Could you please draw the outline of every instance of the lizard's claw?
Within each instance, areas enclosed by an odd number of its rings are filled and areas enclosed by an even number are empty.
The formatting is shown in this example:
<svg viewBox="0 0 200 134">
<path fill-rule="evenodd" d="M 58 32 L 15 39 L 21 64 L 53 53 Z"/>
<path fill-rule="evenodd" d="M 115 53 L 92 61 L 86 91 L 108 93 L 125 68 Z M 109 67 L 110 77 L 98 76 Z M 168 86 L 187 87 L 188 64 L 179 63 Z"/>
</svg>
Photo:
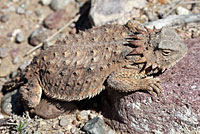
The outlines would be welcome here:
<svg viewBox="0 0 200 134">
<path fill-rule="evenodd" d="M 151 94 L 153 94 L 153 92 L 157 92 L 155 93 L 159 96 L 162 90 L 162 88 L 160 84 L 160 79 L 158 78 L 152 78 L 154 79 L 150 78 L 147 78 L 148 80 L 147 86 L 148 85 L 146 90 Z"/>
</svg>

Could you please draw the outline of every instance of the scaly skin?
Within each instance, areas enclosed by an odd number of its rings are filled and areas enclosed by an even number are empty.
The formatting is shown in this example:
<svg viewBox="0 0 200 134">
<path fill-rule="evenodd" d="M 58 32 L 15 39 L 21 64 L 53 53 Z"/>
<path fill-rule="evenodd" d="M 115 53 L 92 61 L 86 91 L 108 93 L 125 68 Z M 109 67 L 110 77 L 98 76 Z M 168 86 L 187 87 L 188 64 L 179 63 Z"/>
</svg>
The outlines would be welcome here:
<svg viewBox="0 0 200 134">
<path fill-rule="evenodd" d="M 123 26 L 119 25 L 110 25 L 93 28 L 84 32 L 80 32 L 79 34 L 70 36 L 63 40 L 58 41 L 54 46 L 42 51 L 40 55 L 34 58 L 34 59 L 28 68 L 25 77 L 27 79 L 27 83 L 19 89 L 25 104 L 28 108 L 35 108 L 40 103 L 42 92 L 48 97 L 53 99 L 70 102 L 71 101 L 78 101 L 86 98 L 90 98 L 100 93 L 107 86 L 119 91 L 128 92 L 140 90 L 146 90 L 150 92 L 154 91 L 159 94 L 161 92 L 161 88 L 159 84 L 159 79 L 150 77 L 153 74 L 166 69 L 173 65 L 183 57 L 187 53 L 187 48 L 172 29 L 168 29 L 156 30 L 158 29 L 151 30 L 131 22 L 127 23 L 129 24 Z"/>
</svg>

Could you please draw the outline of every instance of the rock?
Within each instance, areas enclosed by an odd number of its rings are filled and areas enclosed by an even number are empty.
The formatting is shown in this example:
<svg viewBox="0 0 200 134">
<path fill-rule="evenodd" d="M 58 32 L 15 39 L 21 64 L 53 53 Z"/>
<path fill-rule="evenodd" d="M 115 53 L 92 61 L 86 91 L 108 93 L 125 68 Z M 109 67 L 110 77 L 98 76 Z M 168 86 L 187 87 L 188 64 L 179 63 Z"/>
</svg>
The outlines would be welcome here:
<svg viewBox="0 0 200 134">
<path fill-rule="evenodd" d="M 38 27 L 40 28 L 35 29 L 31 34 L 29 38 L 29 43 L 34 46 L 36 46 L 40 43 L 46 40 L 49 34 L 49 30 L 43 27 Z"/>
<path fill-rule="evenodd" d="M 59 10 L 47 16 L 47 18 L 45 18 L 44 23 L 44 24 L 47 28 L 52 29 L 58 28 L 60 23 L 64 17 L 65 14 L 66 16 L 66 14 L 65 10 Z"/>
<path fill-rule="evenodd" d="M 40 17 L 42 14 L 41 10 L 37 10 L 36 9 L 35 14 Z"/>
<path fill-rule="evenodd" d="M 13 64 L 17 64 L 19 61 L 19 57 L 16 57 L 12 60 Z"/>
<path fill-rule="evenodd" d="M 67 126 L 69 124 L 68 119 L 69 118 L 64 117 L 60 119 L 59 125 L 63 127 Z"/>
<path fill-rule="evenodd" d="M 41 2 L 42 4 L 48 6 L 46 5 L 51 5 L 49 4 L 53 1 L 51 0 L 41 0 Z"/>
<path fill-rule="evenodd" d="M 200 129 L 200 89 L 200 50 L 200 38 L 187 41 L 189 49 L 188 54 L 179 62 L 173 67 L 168 70 L 163 74 L 160 77 L 162 81 L 161 85 L 164 89 L 159 97 L 147 94 L 142 92 L 128 93 L 121 93 L 114 91 L 107 91 L 107 96 L 101 100 L 105 103 L 103 103 L 103 113 L 106 118 L 107 123 L 115 129 L 123 133 L 158 133 L 156 134 L 163 133 L 173 134 L 176 133 L 183 133 L 187 134 Z"/>
<path fill-rule="evenodd" d="M 16 9 L 16 13 L 21 15 L 25 13 L 25 9 L 21 7 L 19 7 Z"/>
<path fill-rule="evenodd" d="M 63 9 L 69 4 L 74 1 L 72 0 L 52 0 L 51 5 L 50 5 L 53 10 L 58 10 Z"/>
<path fill-rule="evenodd" d="M 93 25 L 98 26 L 103 25 L 109 23 L 113 23 L 124 24 L 134 17 L 139 17 L 140 15 L 139 10 L 135 9 L 138 8 L 144 8 L 148 5 L 147 4 L 146 0 L 92 0 L 92 4 L 91 9 L 89 15 L 90 20 Z"/>
<path fill-rule="evenodd" d="M 0 58 L 4 58 L 8 56 L 9 52 L 9 49 L 7 48 L 0 48 Z"/>
<path fill-rule="evenodd" d="M 103 120 L 98 117 L 96 117 L 92 119 L 87 122 L 83 128 L 84 131 L 88 134 L 105 134 L 105 124 Z"/>
<path fill-rule="evenodd" d="M 19 96 L 18 90 L 15 90 L 12 92 L 7 93 L 5 96 L 3 96 L 1 103 L 1 109 L 4 114 L 11 115 L 13 113 L 17 114 L 21 114 L 23 109 L 22 103 L 20 99 L 20 94 Z"/>
<path fill-rule="evenodd" d="M 19 67 L 19 68 L 21 71 L 26 69 L 26 68 L 31 62 L 31 60 L 27 61 L 24 61 Z"/>
<path fill-rule="evenodd" d="M 187 9 L 183 7 L 180 6 L 176 8 L 176 11 L 178 15 L 186 15 L 190 14 L 190 11 Z"/>
<path fill-rule="evenodd" d="M 0 21 L 5 23 L 5 21 L 6 23 L 9 19 L 8 15 L 4 14 L 0 17 Z"/>
<path fill-rule="evenodd" d="M 25 40 L 24 36 L 20 31 L 18 34 L 17 32 L 16 38 L 16 42 L 19 43 L 23 42 Z"/>
</svg>

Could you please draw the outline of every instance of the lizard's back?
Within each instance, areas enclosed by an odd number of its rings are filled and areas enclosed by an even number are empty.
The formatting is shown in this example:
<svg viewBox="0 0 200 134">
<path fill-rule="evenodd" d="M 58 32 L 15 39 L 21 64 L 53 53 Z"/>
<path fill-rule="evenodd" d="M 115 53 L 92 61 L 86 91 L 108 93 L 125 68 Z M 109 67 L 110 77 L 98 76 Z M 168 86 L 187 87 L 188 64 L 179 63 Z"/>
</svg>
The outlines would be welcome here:
<svg viewBox="0 0 200 134">
<path fill-rule="evenodd" d="M 115 25 L 109 25 L 104 27 L 98 28 L 94 28 L 90 30 L 74 35 L 70 36 L 64 40 L 57 42 L 55 46 L 47 48 L 47 49 L 42 51 L 41 54 L 34 59 L 31 65 L 31 69 L 30 71 L 35 73 L 45 94 L 49 97 L 60 100 L 69 101 L 76 100 L 80 100 L 85 98 L 94 96 L 102 91 L 104 82 L 109 74 L 121 68 L 125 63 L 124 57 L 133 50 L 130 46 L 124 45 L 125 39 L 129 34 L 128 30 L 125 26 Z"/>
</svg>

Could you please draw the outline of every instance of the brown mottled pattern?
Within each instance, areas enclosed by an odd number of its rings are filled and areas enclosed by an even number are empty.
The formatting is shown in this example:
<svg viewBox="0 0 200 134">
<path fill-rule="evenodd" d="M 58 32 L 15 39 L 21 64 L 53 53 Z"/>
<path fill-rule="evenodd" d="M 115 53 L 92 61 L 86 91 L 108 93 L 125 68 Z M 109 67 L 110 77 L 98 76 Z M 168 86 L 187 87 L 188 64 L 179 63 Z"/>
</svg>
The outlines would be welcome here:
<svg viewBox="0 0 200 134">
<path fill-rule="evenodd" d="M 52 98 L 68 101 L 75 100 L 80 100 L 84 98 L 91 97 L 99 93 L 104 88 L 103 84 L 109 74 L 121 68 L 125 62 L 124 63 L 124 58 L 133 48 L 123 45 L 127 36 L 128 32 L 125 33 L 121 31 L 127 31 L 126 28 L 121 26 L 115 27 L 109 25 L 102 28 L 95 28 L 91 30 L 86 31 L 74 36 L 69 37 L 66 41 L 62 41 L 58 42 L 55 46 L 49 48 L 41 53 L 37 58 L 40 61 L 35 63 L 37 67 L 41 69 L 39 70 L 41 85 L 46 95 Z"/>
</svg>

